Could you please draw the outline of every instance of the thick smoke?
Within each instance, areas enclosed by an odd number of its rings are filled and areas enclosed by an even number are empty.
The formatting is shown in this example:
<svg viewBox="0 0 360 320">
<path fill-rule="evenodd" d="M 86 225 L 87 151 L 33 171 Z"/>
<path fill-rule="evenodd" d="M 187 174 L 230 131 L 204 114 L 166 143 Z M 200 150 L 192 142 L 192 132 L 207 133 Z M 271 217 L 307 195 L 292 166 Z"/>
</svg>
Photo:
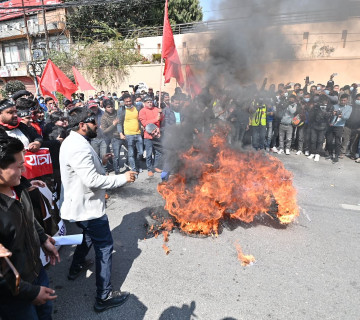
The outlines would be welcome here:
<svg viewBox="0 0 360 320">
<path fill-rule="evenodd" d="M 333 20 L 341 20 L 351 15 L 351 10 L 355 4 L 348 0 L 340 2 L 330 3 L 324 0 L 314 1 L 307 0 L 301 1 L 269 0 L 223 0 L 219 6 L 220 17 L 223 21 L 221 29 L 215 35 L 210 45 L 209 58 L 206 63 L 207 75 L 207 85 L 221 90 L 226 88 L 232 91 L 254 82 L 259 83 L 265 75 L 264 66 L 271 61 L 278 61 L 294 59 L 296 55 L 293 47 L 284 32 L 284 25 L 308 22 L 317 22 Z"/>
</svg>

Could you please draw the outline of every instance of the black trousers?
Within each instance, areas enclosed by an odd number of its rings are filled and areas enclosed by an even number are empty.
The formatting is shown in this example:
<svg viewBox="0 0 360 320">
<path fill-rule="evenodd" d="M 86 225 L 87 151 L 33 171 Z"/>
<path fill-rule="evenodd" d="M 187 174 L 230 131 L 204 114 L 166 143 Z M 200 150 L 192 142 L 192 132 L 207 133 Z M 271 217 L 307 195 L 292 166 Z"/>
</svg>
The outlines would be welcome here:
<svg viewBox="0 0 360 320">
<path fill-rule="evenodd" d="M 323 144 L 325 139 L 326 129 L 321 129 L 311 128 L 310 151 L 311 154 L 319 154 L 319 155 L 323 153 Z"/>
<path fill-rule="evenodd" d="M 326 137 L 328 148 L 328 150 L 331 156 L 335 151 L 336 156 L 340 155 L 341 148 L 341 144 L 343 133 L 344 128 L 342 127 L 332 126 L 328 129 Z"/>
</svg>

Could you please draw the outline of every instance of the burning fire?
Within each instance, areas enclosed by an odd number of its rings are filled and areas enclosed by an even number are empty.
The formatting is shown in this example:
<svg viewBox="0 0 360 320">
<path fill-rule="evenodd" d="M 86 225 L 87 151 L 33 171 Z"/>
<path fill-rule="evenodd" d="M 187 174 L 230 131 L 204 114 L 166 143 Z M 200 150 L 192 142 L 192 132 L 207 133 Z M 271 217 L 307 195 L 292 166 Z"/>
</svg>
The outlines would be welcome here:
<svg viewBox="0 0 360 320">
<path fill-rule="evenodd" d="M 255 262 L 255 260 L 254 256 L 250 255 L 244 255 L 241 248 L 240 244 L 236 243 L 235 242 L 236 249 L 238 253 L 238 258 L 241 263 L 242 266 L 246 266 L 250 265 Z"/>
<path fill-rule="evenodd" d="M 215 134 L 210 140 L 202 139 L 198 145 L 192 147 L 181 156 L 182 166 L 179 172 L 167 182 L 158 185 L 158 191 L 166 201 L 165 208 L 175 219 L 183 232 L 208 235 L 218 233 L 219 220 L 225 217 L 240 220 L 247 223 L 252 222 L 255 216 L 263 213 L 267 214 L 272 205 L 277 204 L 277 211 L 274 217 L 282 224 L 290 224 L 299 213 L 299 209 L 296 200 L 296 191 L 292 184 L 292 174 L 285 169 L 281 161 L 274 157 L 265 155 L 259 152 L 250 152 L 246 153 L 231 149 L 226 143 L 226 135 Z"/>
</svg>

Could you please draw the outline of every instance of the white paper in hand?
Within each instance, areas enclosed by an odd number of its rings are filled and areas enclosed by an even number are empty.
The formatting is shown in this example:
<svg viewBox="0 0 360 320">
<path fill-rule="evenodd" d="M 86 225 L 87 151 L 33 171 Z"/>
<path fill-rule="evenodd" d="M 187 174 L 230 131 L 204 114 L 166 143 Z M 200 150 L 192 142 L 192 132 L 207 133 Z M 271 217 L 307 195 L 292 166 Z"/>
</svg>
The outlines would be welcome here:
<svg viewBox="0 0 360 320">
<path fill-rule="evenodd" d="M 76 234 L 76 235 L 58 236 L 54 236 L 53 238 L 55 241 L 55 245 L 77 245 L 82 243 L 83 238 L 83 234 Z"/>
</svg>

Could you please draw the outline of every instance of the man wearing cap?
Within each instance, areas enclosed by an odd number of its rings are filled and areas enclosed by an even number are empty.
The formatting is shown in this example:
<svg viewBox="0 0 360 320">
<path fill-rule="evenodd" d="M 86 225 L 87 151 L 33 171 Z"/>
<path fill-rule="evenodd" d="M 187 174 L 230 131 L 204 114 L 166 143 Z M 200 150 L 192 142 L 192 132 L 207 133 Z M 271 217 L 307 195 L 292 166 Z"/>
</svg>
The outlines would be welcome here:
<svg viewBox="0 0 360 320">
<path fill-rule="evenodd" d="M 165 118 L 162 113 L 162 110 L 153 106 L 153 99 L 149 96 L 144 97 L 144 108 L 141 109 L 139 113 L 139 119 L 141 123 L 144 128 L 150 123 L 154 124 L 160 128 L 161 121 Z M 144 141 L 146 152 L 146 164 L 148 172 L 148 176 L 151 177 L 154 175 L 154 171 L 162 173 L 162 170 L 158 168 L 159 163 L 161 159 L 161 154 L 157 149 L 153 150 L 153 145 L 152 141 L 153 137 L 147 132 L 145 130 L 144 135 Z M 154 150 L 154 160 L 152 156 Z"/>
<path fill-rule="evenodd" d="M 119 306 L 127 300 L 129 293 L 112 290 L 111 279 L 113 241 L 109 225 L 108 217 L 105 213 L 105 190 L 117 188 L 123 186 L 127 183 L 135 181 L 135 172 L 129 171 L 124 174 L 111 176 L 106 176 L 103 166 L 112 154 L 106 154 L 101 161 L 89 141 L 97 136 L 97 123 L 95 115 L 84 108 L 79 108 L 69 118 L 70 135 L 65 139 L 60 149 L 60 167 L 63 186 L 60 202 L 60 210 L 62 218 L 76 223 L 83 231 L 83 243 L 76 248 L 68 276 L 69 280 L 73 280 L 91 264 L 85 259 L 92 245 L 94 245 L 96 260 L 96 278 L 97 294 L 94 308 L 96 312 L 102 312 L 109 308 Z"/>
<path fill-rule="evenodd" d="M 25 148 L 32 152 L 37 152 L 41 146 L 43 142 L 42 137 L 36 133 L 36 131 L 21 122 L 21 118 L 17 116 L 17 111 L 16 107 L 13 103 L 6 99 L 0 101 L 0 128 L 4 129 L 8 135 L 19 139 L 23 143 Z"/>
<path fill-rule="evenodd" d="M 26 90 L 20 90 L 16 92 L 11 96 L 11 98 L 14 102 L 15 101 L 20 98 L 28 98 L 32 96 L 32 93 Z"/>
</svg>

